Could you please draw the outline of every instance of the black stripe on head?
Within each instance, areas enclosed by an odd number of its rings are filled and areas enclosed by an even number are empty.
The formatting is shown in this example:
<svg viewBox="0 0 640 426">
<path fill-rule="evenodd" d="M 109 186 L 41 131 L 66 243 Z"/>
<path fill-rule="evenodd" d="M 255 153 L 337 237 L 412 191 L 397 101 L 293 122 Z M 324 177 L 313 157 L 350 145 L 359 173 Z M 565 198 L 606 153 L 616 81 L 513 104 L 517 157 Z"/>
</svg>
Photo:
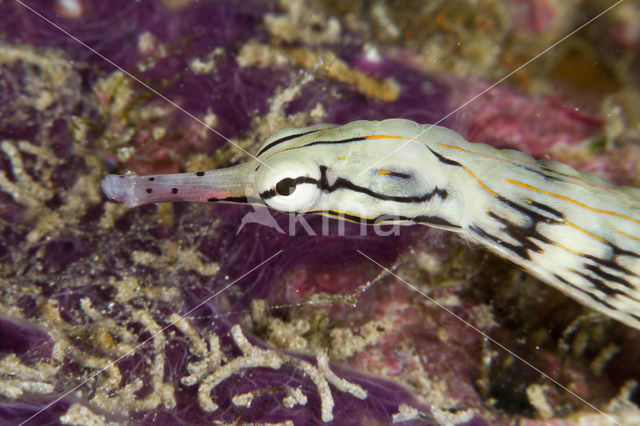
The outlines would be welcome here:
<svg viewBox="0 0 640 426">
<path fill-rule="evenodd" d="M 444 189 L 436 188 L 432 191 L 418 196 L 400 196 L 383 194 L 377 193 L 368 188 L 357 185 L 347 179 L 340 177 L 337 178 L 333 184 L 329 184 L 327 176 L 327 166 L 320 166 L 321 178 L 319 182 L 319 188 L 329 193 L 333 192 L 340 189 L 346 189 L 365 194 L 378 199 L 388 201 L 393 201 L 405 203 L 419 203 L 431 200 L 434 196 L 438 196 L 443 200 L 448 196 L 448 192 Z"/>
<path fill-rule="evenodd" d="M 302 176 L 295 178 L 284 178 L 285 179 L 289 179 L 292 181 L 287 184 L 293 187 L 294 191 L 297 185 L 302 184 L 312 184 L 319 187 L 319 181 L 310 177 Z M 265 191 L 258 195 L 264 200 L 272 198 L 277 195 L 281 195 L 283 194 L 278 194 L 275 188 L 270 189 Z"/>
<path fill-rule="evenodd" d="M 443 219 L 437 217 L 427 216 L 410 217 L 404 216 L 392 216 L 382 215 L 371 218 L 366 218 L 344 212 L 341 212 L 333 210 L 312 210 L 312 211 L 305 212 L 309 214 L 325 214 L 335 218 L 343 219 L 349 221 L 357 223 L 364 223 L 368 225 L 374 225 L 378 223 L 389 222 L 410 222 L 429 225 L 444 226 L 459 229 L 462 227 L 450 223 Z"/>
<path fill-rule="evenodd" d="M 272 148 L 284 142 L 300 137 L 317 132 L 321 130 L 327 130 L 327 127 L 322 129 L 316 129 L 301 133 L 297 134 L 290 135 L 276 140 L 264 147 L 255 155 L 259 156 L 267 151 Z"/>
<path fill-rule="evenodd" d="M 418 224 L 430 225 L 446 227 L 454 229 L 461 229 L 461 227 L 436 216 L 419 216 L 415 217 L 401 216 L 392 216 L 382 215 L 371 218 L 365 218 L 344 212 L 340 212 L 333 210 L 313 210 L 313 211 L 306 212 L 310 214 L 326 214 L 332 217 L 339 218 L 358 223 L 364 223 L 371 225 L 385 221 L 393 222 L 394 221 L 412 222 Z"/>
<path fill-rule="evenodd" d="M 335 218 L 343 219 L 351 222 L 360 223 L 364 223 L 368 225 L 374 225 L 379 223 L 388 222 L 400 221 L 411 222 L 416 222 L 415 218 L 408 217 L 404 216 L 400 216 L 380 215 L 373 218 L 366 218 L 344 212 L 333 210 L 314 210 L 307 213 L 318 214 L 325 214 Z M 451 224 L 450 226 L 456 226 Z"/>
<path fill-rule="evenodd" d="M 337 178 L 333 184 L 329 184 L 327 174 L 327 166 L 320 166 L 321 179 L 317 180 L 313 178 L 304 176 L 292 178 L 294 185 L 301 184 L 313 184 L 323 191 L 331 193 L 337 190 L 344 189 L 365 194 L 374 198 L 381 200 L 405 203 L 421 203 L 426 201 L 430 201 L 433 197 L 438 197 L 443 200 L 449 195 L 447 191 L 436 187 L 430 192 L 416 196 L 401 196 L 382 194 L 375 192 L 368 188 L 355 184 L 347 179 L 341 177 Z M 270 188 L 259 195 L 264 200 L 271 198 L 278 195 L 274 188 Z"/>
<path fill-rule="evenodd" d="M 281 152 L 303 148 L 308 147 L 316 145 L 328 145 L 343 144 L 360 141 L 366 140 L 367 136 L 361 136 L 341 140 L 329 141 L 330 140 L 324 141 L 315 141 L 301 146 L 295 147 L 291 147 L 284 150 Z"/>
<path fill-rule="evenodd" d="M 358 137 L 354 137 L 346 139 L 333 141 L 316 141 L 300 146 L 302 147 L 290 148 L 291 149 L 295 149 L 299 148 L 312 146 L 317 145 L 324 145 L 343 144 L 348 143 L 365 140 L 367 138 L 364 136 L 360 136 Z"/>
<path fill-rule="evenodd" d="M 441 162 L 445 164 L 461 167 L 465 167 L 460 164 L 460 163 L 453 160 L 447 158 L 437 152 L 433 150 L 429 147 L 425 145 L 428 150 Z"/>
</svg>

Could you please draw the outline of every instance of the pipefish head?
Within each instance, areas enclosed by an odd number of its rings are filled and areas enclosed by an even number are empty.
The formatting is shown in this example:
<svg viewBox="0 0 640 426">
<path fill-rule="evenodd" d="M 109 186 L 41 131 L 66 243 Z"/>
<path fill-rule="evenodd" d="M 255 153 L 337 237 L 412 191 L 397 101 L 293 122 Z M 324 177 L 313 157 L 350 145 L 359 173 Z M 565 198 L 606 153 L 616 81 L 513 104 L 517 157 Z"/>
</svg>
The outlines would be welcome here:
<svg viewBox="0 0 640 426">
<path fill-rule="evenodd" d="M 408 121 L 388 120 L 383 122 L 360 121 L 341 126 L 319 125 L 301 129 L 286 129 L 272 136 L 258 152 L 258 159 L 263 163 L 256 166 L 254 183 L 256 192 L 266 205 L 279 211 L 302 213 L 317 213 L 355 221 L 375 222 L 381 220 L 408 220 L 428 213 L 431 203 L 441 203 L 447 196 L 447 192 L 425 178 L 420 170 L 425 164 L 421 160 L 427 152 L 423 143 L 411 137 L 419 134 L 418 125 L 407 126 Z"/>
<path fill-rule="evenodd" d="M 299 129 L 285 129 L 268 138 L 252 161 L 238 166 L 204 172 L 149 176 L 109 175 L 102 181 L 102 188 L 108 197 L 132 206 L 156 202 L 172 201 L 230 202 L 235 203 L 262 202 L 273 209 L 285 212 L 322 214 L 356 221 L 375 222 L 381 219 L 413 220 L 417 216 L 428 215 L 446 201 L 449 194 L 438 177 L 437 162 L 433 162 L 423 142 L 414 138 L 422 129 L 418 124 L 404 120 L 358 121 L 341 126 L 321 124 Z"/>
</svg>

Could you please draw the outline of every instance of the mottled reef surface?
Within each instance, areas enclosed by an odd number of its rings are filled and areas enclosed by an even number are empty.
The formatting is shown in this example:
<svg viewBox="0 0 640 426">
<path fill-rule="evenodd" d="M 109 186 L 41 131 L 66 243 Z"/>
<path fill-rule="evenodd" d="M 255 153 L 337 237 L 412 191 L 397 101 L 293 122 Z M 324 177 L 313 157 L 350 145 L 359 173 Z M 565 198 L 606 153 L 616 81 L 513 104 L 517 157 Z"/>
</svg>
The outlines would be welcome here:
<svg viewBox="0 0 640 426">
<path fill-rule="evenodd" d="M 473 140 L 563 161 L 621 184 L 639 186 L 640 147 L 640 4 L 623 2 L 497 86 L 450 115 L 457 108 L 613 4 L 603 0 L 261 1 L 110 1 L 84 0 L 24 1 L 1 0 L 0 15 L 0 423 L 55 424 L 188 424 L 249 422 L 291 424 L 522 424 L 628 424 L 639 424 L 640 333 L 589 311 L 505 262 L 449 234 L 424 227 L 409 227 L 385 237 L 313 216 L 292 224 L 286 215 L 272 214 L 283 231 L 293 226 L 295 236 L 242 219 L 253 207 L 177 203 L 130 208 L 106 201 L 98 184 L 105 173 L 156 173 L 205 170 L 243 162 L 264 140 L 278 129 L 318 123 L 401 117 L 428 124 L 438 121 Z M 358 253 L 358 249 L 508 348 L 511 355 Z M 518 355 L 579 396 L 580 400 L 513 356 Z M 207 127 L 232 140 L 233 146 Z"/>
</svg>

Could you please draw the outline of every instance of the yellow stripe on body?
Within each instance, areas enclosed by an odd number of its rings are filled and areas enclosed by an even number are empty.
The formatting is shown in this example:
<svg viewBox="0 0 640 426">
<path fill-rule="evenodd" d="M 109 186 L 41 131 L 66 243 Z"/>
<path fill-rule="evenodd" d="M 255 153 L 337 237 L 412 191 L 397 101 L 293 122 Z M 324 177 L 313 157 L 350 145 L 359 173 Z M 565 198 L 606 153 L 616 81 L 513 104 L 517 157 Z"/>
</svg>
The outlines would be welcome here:
<svg viewBox="0 0 640 426">
<path fill-rule="evenodd" d="M 604 243 L 610 246 L 612 246 L 612 244 L 608 241 L 584 229 L 566 220 L 562 223 L 570 226 Z"/>
<path fill-rule="evenodd" d="M 640 238 L 635 237 L 618 230 L 614 230 L 614 232 L 618 233 L 624 236 L 634 240 L 638 242 L 640 242 Z"/>
<path fill-rule="evenodd" d="M 363 139 L 369 140 L 376 139 L 403 139 L 405 138 L 401 136 L 387 135 L 369 135 L 371 136 L 367 136 Z"/>
<path fill-rule="evenodd" d="M 561 199 L 572 203 L 579 206 L 597 213 L 607 214 L 611 215 L 635 222 L 640 224 L 640 220 L 635 219 L 631 217 L 620 213 L 594 208 L 565 196 L 547 191 L 542 190 L 526 184 L 521 182 L 516 181 L 511 179 L 505 178 L 505 181 L 514 185 L 518 186 L 540 193 Z"/>
<path fill-rule="evenodd" d="M 565 250 L 573 254 L 583 257 L 585 256 L 585 254 L 568 248 L 561 244 L 554 241 L 551 241 L 551 245 L 552 244 Z"/>
<path fill-rule="evenodd" d="M 444 144 L 437 144 L 440 146 L 446 148 L 453 149 L 470 154 L 505 162 L 510 164 L 514 164 L 514 162 L 510 160 L 504 158 L 491 155 L 487 154 L 482 154 L 474 151 L 468 150 L 460 147 Z M 607 190 L 610 193 L 612 188 L 599 186 L 577 176 L 568 175 L 551 170 L 551 172 L 574 179 L 589 186 Z M 531 158 L 530 165 L 535 165 L 538 163 L 535 159 Z M 568 182 L 574 184 L 573 182 Z"/>
<path fill-rule="evenodd" d="M 471 170 L 466 167 L 463 166 L 464 170 L 484 189 L 488 192 L 495 197 L 498 197 L 498 194 L 494 191 L 489 188 L 478 178 L 476 176 Z"/>
</svg>

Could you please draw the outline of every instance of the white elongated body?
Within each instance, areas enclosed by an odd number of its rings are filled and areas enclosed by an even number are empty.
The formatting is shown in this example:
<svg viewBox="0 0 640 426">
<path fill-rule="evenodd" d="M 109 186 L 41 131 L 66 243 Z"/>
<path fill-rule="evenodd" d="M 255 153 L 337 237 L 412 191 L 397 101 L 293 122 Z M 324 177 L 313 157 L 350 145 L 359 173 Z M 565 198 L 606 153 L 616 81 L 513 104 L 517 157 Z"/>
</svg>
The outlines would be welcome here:
<svg viewBox="0 0 640 426">
<path fill-rule="evenodd" d="M 359 121 L 340 126 L 322 124 L 300 129 L 284 129 L 266 141 L 253 161 L 226 169 L 194 173 L 148 176 L 108 175 L 101 184 L 108 197 L 131 206 L 162 201 L 261 202 L 272 208 L 286 212 L 311 213 L 370 223 L 393 221 L 403 224 L 424 224 L 462 233 L 468 239 L 484 246 L 584 304 L 632 327 L 640 329 L 640 189 L 615 186 L 595 175 L 579 172 L 561 163 L 535 160 L 526 154 L 511 150 L 499 150 L 480 143 L 470 143 L 453 131 L 437 126 L 421 125 L 408 120 L 393 119 L 382 121 Z"/>
</svg>

